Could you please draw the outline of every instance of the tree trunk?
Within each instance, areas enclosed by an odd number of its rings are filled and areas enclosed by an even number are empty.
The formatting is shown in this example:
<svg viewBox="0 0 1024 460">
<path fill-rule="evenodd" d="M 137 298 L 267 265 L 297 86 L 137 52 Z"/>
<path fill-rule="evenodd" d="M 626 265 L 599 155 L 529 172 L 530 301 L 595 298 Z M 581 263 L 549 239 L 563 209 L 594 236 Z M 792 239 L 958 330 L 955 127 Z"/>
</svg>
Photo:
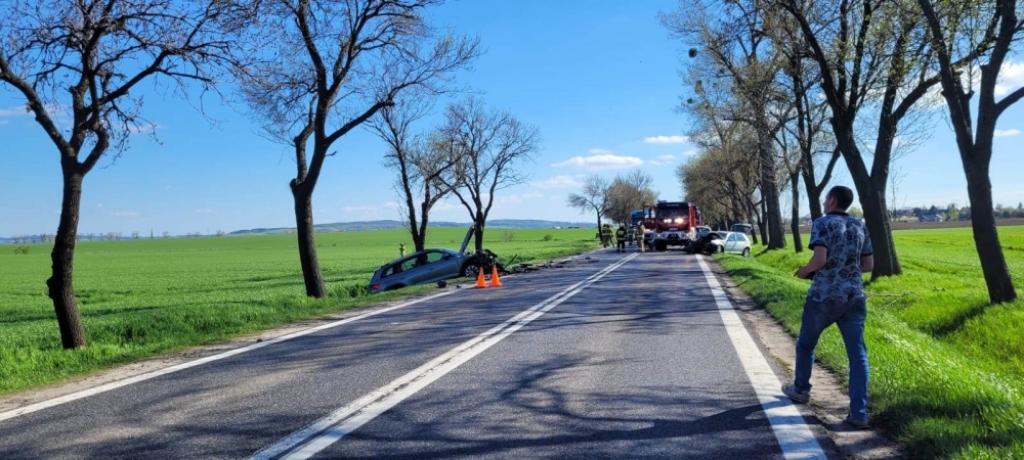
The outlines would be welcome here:
<svg viewBox="0 0 1024 460">
<path fill-rule="evenodd" d="M 83 176 L 75 171 L 78 165 L 76 160 L 74 165 L 65 165 L 63 173 L 63 194 L 60 220 L 51 254 L 52 268 L 51 277 L 47 280 L 48 294 L 53 303 L 58 322 L 63 349 L 72 349 L 87 346 L 87 339 L 78 309 L 73 287 L 73 260 L 80 210 Z"/>
<path fill-rule="evenodd" d="M 800 231 L 800 214 L 799 197 L 800 199 L 799 184 L 800 178 L 799 174 L 791 174 L 792 206 L 792 219 L 791 228 L 793 236 L 794 246 L 795 253 L 801 253 L 803 250 L 803 246 Z"/>
<path fill-rule="evenodd" d="M 756 221 L 758 228 L 760 232 L 763 245 L 768 246 L 770 242 L 769 236 L 767 232 L 765 219 L 766 211 L 766 205 L 764 200 L 764 196 L 762 194 L 762 200 L 760 204 L 760 213 L 755 213 Z"/>
<path fill-rule="evenodd" d="M 485 222 L 482 216 L 478 216 L 478 219 L 476 223 L 474 232 L 475 246 L 476 251 L 483 251 L 483 244 L 484 226 Z"/>
<path fill-rule="evenodd" d="M 766 138 L 760 140 L 759 144 L 761 172 L 761 188 L 765 214 L 764 219 L 767 224 L 767 250 L 780 249 L 785 247 L 784 231 L 782 221 L 778 186 L 776 179 L 775 159 L 771 147 L 771 139 Z"/>
<path fill-rule="evenodd" d="M 864 213 L 866 225 L 868 229 L 874 251 L 874 269 L 872 273 L 872 279 L 885 276 L 893 276 L 902 274 L 892 235 L 891 224 L 888 218 L 887 197 L 886 185 L 882 183 L 881 185 L 868 182 L 857 187 Z"/>
<path fill-rule="evenodd" d="M 815 179 L 804 176 L 805 189 L 808 197 L 808 203 L 812 222 L 823 216 L 823 211 L 821 197 L 822 189 L 818 188 L 816 184 L 813 183 Z"/>
<path fill-rule="evenodd" d="M 972 226 L 974 239 L 991 303 L 996 304 L 1017 300 L 1017 295 L 998 236 L 991 195 L 991 184 L 988 172 L 988 164 L 984 162 L 976 162 L 972 165 L 965 165 L 965 170 L 969 171 L 967 176 L 969 197 L 972 213 Z"/>
<path fill-rule="evenodd" d="M 301 186 L 292 188 L 295 205 L 295 210 L 300 260 L 307 297 L 322 298 L 326 297 L 326 291 L 317 256 L 314 234 L 314 225 L 312 211 L 312 191 L 304 190 Z"/>
</svg>

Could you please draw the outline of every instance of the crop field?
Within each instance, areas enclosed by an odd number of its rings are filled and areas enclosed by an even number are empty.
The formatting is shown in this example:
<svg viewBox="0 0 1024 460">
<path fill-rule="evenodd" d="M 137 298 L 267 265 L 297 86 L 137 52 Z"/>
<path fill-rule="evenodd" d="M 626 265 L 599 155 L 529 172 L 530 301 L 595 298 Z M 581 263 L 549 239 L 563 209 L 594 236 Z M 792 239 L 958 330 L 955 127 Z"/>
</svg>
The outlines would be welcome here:
<svg viewBox="0 0 1024 460">
<path fill-rule="evenodd" d="M 905 275 L 876 281 L 868 285 L 869 313 L 866 336 L 871 364 L 871 412 L 876 423 L 888 429 L 909 447 L 913 456 L 927 458 L 1024 458 L 1024 301 L 995 306 L 990 306 L 970 229 L 904 230 L 893 233 Z M 809 258 L 809 253 L 793 254 L 791 250 L 759 254 L 750 260 L 726 255 L 720 261 L 743 288 L 795 334 L 799 331 L 802 307 L 809 281 L 793 279 L 792 273 Z M 1018 292 L 1024 294 L 1024 227 L 1000 227 L 1000 236 Z M 838 332 L 833 327 L 823 338 L 816 357 L 845 377 L 847 358 Z"/>
<path fill-rule="evenodd" d="M 223 237 L 79 243 L 75 252 L 75 288 L 90 345 L 83 350 L 62 351 L 55 316 L 44 286 L 50 268 L 49 245 L 31 245 L 29 255 L 14 254 L 15 246 L 0 246 L 0 393 L 8 393 L 160 353 L 211 342 L 392 297 L 366 295 L 369 277 L 378 266 L 399 256 L 399 243 L 405 242 L 408 254 L 414 251 L 406 231 L 365 231 L 317 234 L 317 250 L 330 297 L 322 301 L 305 298 L 298 258 L 296 238 L 292 235 Z M 539 261 L 584 251 L 597 246 L 593 229 L 491 229 L 485 234 L 485 246 L 507 261 L 517 254 L 520 261 Z M 430 231 L 427 247 L 445 247 L 457 250 L 465 234 L 465 229 L 441 228 Z"/>
</svg>

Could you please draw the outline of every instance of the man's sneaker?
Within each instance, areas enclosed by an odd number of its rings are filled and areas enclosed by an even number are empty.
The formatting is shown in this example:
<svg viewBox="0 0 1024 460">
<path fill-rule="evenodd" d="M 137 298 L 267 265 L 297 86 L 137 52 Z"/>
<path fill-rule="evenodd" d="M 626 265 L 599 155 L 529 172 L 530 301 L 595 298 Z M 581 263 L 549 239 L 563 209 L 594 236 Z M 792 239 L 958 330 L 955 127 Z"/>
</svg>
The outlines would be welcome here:
<svg viewBox="0 0 1024 460">
<path fill-rule="evenodd" d="M 860 420 L 854 419 L 849 413 L 843 422 L 854 427 L 858 429 L 865 429 L 869 427 L 869 424 L 867 420 Z"/>
<path fill-rule="evenodd" d="M 799 391 L 794 384 L 789 384 L 782 387 L 782 392 L 789 398 L 796 403 L 805 404 L 809 402 L 810 398 L 809 392 L 805 391 Z"/>
</svg>

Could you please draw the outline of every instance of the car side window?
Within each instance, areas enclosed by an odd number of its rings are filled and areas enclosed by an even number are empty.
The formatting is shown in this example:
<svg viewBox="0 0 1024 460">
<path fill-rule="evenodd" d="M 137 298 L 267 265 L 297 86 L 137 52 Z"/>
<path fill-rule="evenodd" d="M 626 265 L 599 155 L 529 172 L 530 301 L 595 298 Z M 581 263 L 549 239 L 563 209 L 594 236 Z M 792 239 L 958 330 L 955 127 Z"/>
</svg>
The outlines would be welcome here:
<svg viewBox="0 0 1024 460">
<path fill-rule="evenodd" d="M 427 264 L 432 264 L 438 262 L 442 260 L 445 254 L 443 252 L 435 251 L 436 252 L 431 252 L 427 254 Z"/>
<path fill-rule="evenodd" d="M 728 241 L 733 242 L 739 241 L 736 234 L 733 234 L 729 236 Z"/>
</svg>

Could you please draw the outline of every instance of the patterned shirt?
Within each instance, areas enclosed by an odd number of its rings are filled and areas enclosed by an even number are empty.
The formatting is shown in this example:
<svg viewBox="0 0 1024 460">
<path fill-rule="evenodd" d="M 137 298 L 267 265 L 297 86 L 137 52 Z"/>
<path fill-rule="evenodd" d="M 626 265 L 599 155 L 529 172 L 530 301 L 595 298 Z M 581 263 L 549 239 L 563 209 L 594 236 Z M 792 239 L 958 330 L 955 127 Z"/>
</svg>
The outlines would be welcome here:
<svg viewBox="0 0 1024 460">
<path fill-rule="evenodd" d="M 812 227 L 809 248 L 813 249 L 818 246 L 827 247 L 827 262 L 814 276 L 808 295 L 813 300 L 825 303 L 845 303 L 864 295 L 862 273 L 860 267 L 860 257 L 871 255 L 873 250 L 867 230 L 861 220 L 836 212 L 827 215 L 815 220 Z"/>
</svg>

